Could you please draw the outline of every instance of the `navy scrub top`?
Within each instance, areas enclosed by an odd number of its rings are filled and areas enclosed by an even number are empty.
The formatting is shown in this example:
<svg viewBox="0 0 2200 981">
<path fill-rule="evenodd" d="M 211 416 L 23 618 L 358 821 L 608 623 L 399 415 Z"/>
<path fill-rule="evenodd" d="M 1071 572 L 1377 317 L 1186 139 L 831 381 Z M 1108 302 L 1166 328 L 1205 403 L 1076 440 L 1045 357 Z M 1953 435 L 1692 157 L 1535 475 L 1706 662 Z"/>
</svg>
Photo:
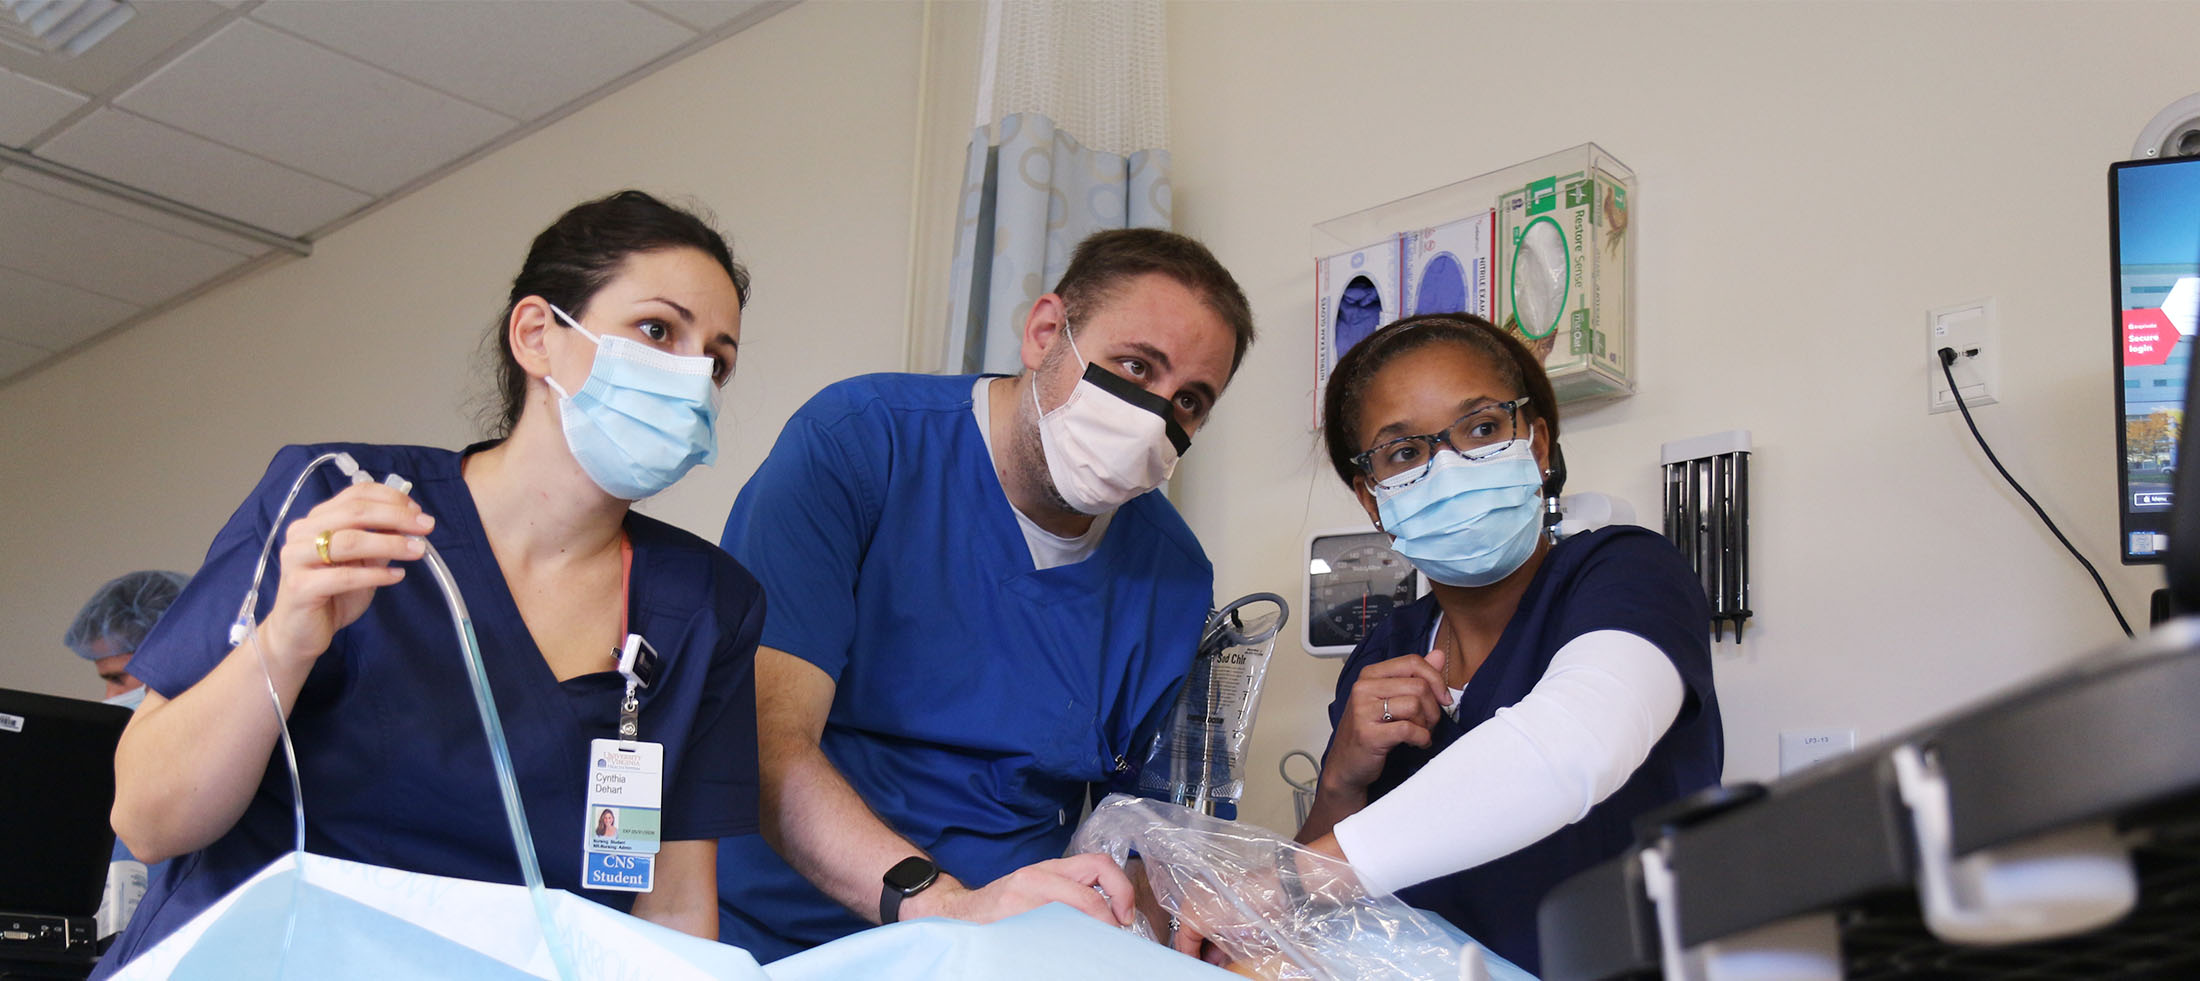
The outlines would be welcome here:
<svg viewBox="0 0 2200 981">
<path fill-rule="evenodd" d="M 1535 913 L 1544 896 L 1563 879 L 1621 853 L 1633 840 L 1633 818 L 1719 781 L 1723 766 L 1723 733 L 1710 660 L 1708 601 L 1682 556 L 1661 536 L 1643 527 L 1619 525 L 1577 535 L 1552 547 L 1488 659 L 1477 669 L 1460 701 L 1457 719 L 1441 718 L 1427 749 L 1398 745 L 1368 793 L 1371 802 L 1398 786 L 1467 731 L 1527 696 L 1565 643 L 1595 630 L 1619 630 L 1647 639 L 1671 659 L 1685 686 L 1684 701 L 1675 721 L 1629 780 L 1581 819 L 1521 850 L 1471 869 L 1405 888 L 1397 895 L 1412 906 L 1437 913 L 1514 964 L 1540 973 Z M 1439 611 L 1432 595 L 1401 608 L 1371 632 L 1344 664 L 1329 712 L 1334 734 L 1353 684 L 1367 666 L 1402 655 L 1424 655 Z M 1462 788 L 1461 808 L 1474 807 L 1472 788 Z"/>
<path fill-rule="evenodd" d="M 822 751 L 880 818 L 972 889 L 1033 862 L 1062 857 L 1091 784 L 1117 783 L 1138 731 L 1166 709 L 1188 669 L 1212 595 L 1212 568 L 1182 520 L 1159 491 L 1121 505 L 1091 556 L 1074 564 L 1037 571 L 972 414 L 973 377 L 879 374 L 830 385 L 796 413 L 731 509 L 722 544 L 763 582 L 774 609 L 761 643 L 816 664 L 838 685 L 821 740 Z M 721 937 L 767 962 L 869 926 L 792 870 L 757 834 L 720 842 Z"/>
<path fill-rule="evenodd" d="M 518 883 L 519 871 L 479 716 L 444 597 L 424 566 L 414 565 L 400 583 L 379 590 L 363 615 L 336 635 L 307 678 L 289 719 L 304 793 L 307 851 L 374 865 L 468 879 Z M 615 737 L 624 680 L 608 669 L 557 682 L 521 618 L 460 473 L 461 454 L 436 448 L 334 444 L 285 448 L 214 541 L 200 570 L 138 650 L 131 672 L 165 697 L 175 698 L 209 672 L 229 651 L 228 635 L 276 511 L 305 463 L 325 451 L 346 450 L 376 479 L 393 471 L 413 481 L 412 496 L 437 521 L 429 539 L 447 562 L 465 598 L 506 735 L 545 883 L 623 911 L 632 908 L 634 893 L 579 890 L 589 740 Z M 647 639 L 663 659 L 657 683 L 640 693 L 640 738 L 665 745 L 663 840 L 703 840 L 755 830 L 757 810 L 753 656 L 766 610 L 762 590 L 728 555 L 696 536 L 630 511 L 623 523 L 633 549 L 627 628 Z M 293 846 L 293 813 L 288 773 L 278 745 L 259 788 L 236 825 L 209 846 L 167 863 L 101 967 L 104 974 L 148 948 Z M 349 483 L 332 463 L 310 477 L 286 520 L 296 520 Z M 272 555 L 259 598 L 263 617 L 276 595 L 280 564 Z"/>
</svg>

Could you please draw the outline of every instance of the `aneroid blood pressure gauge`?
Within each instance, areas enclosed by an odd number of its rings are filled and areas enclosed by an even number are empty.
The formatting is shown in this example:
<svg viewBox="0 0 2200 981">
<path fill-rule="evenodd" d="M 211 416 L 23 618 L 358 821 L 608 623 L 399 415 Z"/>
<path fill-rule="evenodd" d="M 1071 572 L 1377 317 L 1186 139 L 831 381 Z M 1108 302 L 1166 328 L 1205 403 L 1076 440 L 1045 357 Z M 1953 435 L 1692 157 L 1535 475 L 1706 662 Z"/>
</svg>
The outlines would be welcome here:
<svg viewBox="0 0 2200 981">
<path fill-rule="evenodd" d="M 1388 535 L 1378 531 L 1361 529 L 1315 532 L 1308 542 L 1307 615 L 1302 618 L 1302 641 L 1306 652 L 1320 656 L 1339 656 L 1350 653 L 1369 632 L 1396 609 L 1418 597 L 1425 589 L 1411 563 L 1390 548 Z"/>
</svg>

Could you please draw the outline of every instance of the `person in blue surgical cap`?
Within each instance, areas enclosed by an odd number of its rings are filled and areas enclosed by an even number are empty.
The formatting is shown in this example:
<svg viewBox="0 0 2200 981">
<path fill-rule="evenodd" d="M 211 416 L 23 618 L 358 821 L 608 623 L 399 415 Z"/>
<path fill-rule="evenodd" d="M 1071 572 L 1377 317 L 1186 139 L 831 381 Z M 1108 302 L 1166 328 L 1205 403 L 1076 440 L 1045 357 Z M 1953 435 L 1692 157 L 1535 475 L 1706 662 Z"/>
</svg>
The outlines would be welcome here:
<svg viewBox="0 0 2200 981">
<path fill-rule="evenodd" d="M 138 651 L 130 669 L 150 689 L 118 748 L 114 827 L 135 853 L 156 860 L 174 857 L 101 967 L 103 973 L 141 953 L 283 853 L 292 843 L 292 796 L 269 687 L 279 695 L 295 744 L 303 792 L 306 847 L 314 853 L 407 871 L 509 883 L 520 879 L 486 738 L 441 591 L 421 564 L 423 535 L 446 561 L 464 594 L 510 747 L 545 884 L 707 938 L 717 934 L 716 839 L 756 827 L 753 652 L 765 611 L 758 583 L 713 544 L 631 509 L 715 454 L 718 390 L 733 374 L 748 276 L 707 221 L 634 190 L 575 206 L 535 239 L 493 333 L 502 406 L 497 438 L 459 451 L 410 446 L 331 444 L 285 448 L 212 544 L 203 567 Z M 582 849 L 595 817 L 584 796 L 592 739 L 618 739 L 628 683 L 613 669 L 629 635 L 640 635 L 660 657 L 653 682 L 638 692 L 638 739 L 663 745 L 661 844 L 653 890 L 637 892 L 585 888 Z M 313 470 L 282 527 L 275 513 L 310 460 L 341 450 L 374 477 L 395 473 L 413 482 L 409 495 L 379 482 L 350 484 L 334 465 Z M 275 539 L 253 638 L 233 647 L 228 635 L 268 537 Z"/>
<path fill-rule="evenodd" d="M 145 696 L 144 684 L 128 672 L 133 655 L 190 579 L 182 573 L 154 570 L 141 570 L 124 574 L 103 584 L 79 611 L 64 635 L 63 644 L 94 667 L 105 686 L 105 703 L 135 709 Z M 112 850 L 107 897 L 99 910 L 102 931 L 128 922 L 149 873 L 158 874 L 160 865 L 148 870 L 118 838 Z"/>
<path fill-rule="evenodd" d="M 1551 542 L 1547 503 L 1564 484 L 1556 399 L 1538 358 L 1516 337 L 1471 314 L 1413 316 L 1378 330 L 1340 360 L 1325 391 L 1324 434 L 1331 464 L 1379 530 L 1433 583 L 1432 592 L 1376 626 L 1344 663 L 1330 710 L 1333 727 L 1313 805 L 1298 837 L 1314 849 L 1350 861 L 1366 887 L 1438 914 L 1531 973 L 1539 966 L 1535 910 L 1551 886 L 1627 848 L 1634 817 L 1719 781 L 1724 740 L 1710 662 L 1708 601 L 1677 549 L 1649 529 L 1621 524 Z"/>
<path fill-rule="evenodd" d="M 181 573 L 145 569 L 125 574 L 103 584 L 79 611 L 63 637 L 64 646 L 93 665 L 105 686 L 105 702 L 134 708 L 143 697 L 143 684 L 129 673 L 129 664 L 138 647 L 190 579 Z"/>
<path fill-rule="evenodd" d="M 773 609 L 757 657 L 764 832 L 721 842 L 721 936 L 766 962 L 882 922 L 936 915 L 985 923 L 1058 900 L 1112 924 L 1128 920 L 1133 896 L 1122 871 L 1103 855 L 1060 858 L 1090 792 L 1127 777 L 1135 732 L 1162 713 L 1188 669 L 1212 595 L 1212 566 L 1159 488 L 1212 410 L 1254 336 L 1248 305 L 1237 283 L 1201 244 L 1162 230 L 1103 231 L 1079 245 L 1055 290 L 1036 299 L 1023 324 L 1019 376 L 866 375 L 829 386 L 796 413 L 731 509 L 722 544 L 762 580 Z"/>
</svg>

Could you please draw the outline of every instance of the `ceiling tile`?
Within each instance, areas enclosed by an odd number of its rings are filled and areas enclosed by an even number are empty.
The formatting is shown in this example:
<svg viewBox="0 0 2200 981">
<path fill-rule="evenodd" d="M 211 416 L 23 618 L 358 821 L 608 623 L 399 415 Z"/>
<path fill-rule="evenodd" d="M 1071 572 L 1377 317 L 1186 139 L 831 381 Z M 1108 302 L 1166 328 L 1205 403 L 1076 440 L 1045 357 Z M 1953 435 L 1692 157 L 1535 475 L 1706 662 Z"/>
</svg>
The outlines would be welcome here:
<svg viewBox="0 0 2200 981">
<path fill-rule="evenodd" d="M 384 194 L 476 148 L 513 127 L 511 120 L 313 44 L 244 19 L 232 23 L 115 100 L 119 107 L 323 178 L 375 194 Z"/>
<path fill-rule="evenodd" d="M 0 171 L 0 181 L 13 182 L 57 198 L 164 231 L 219 249 L 245 256 L 256 256 L 269 248 L 257 241 L 220 231 L 210 226 L 83 187 L 24 168 L 18 167 Z"/>
<path fill-rule="evenodd" d="M 239 16 L 221 5 L 200 0 L 163 0 L 133 3 L 136 14 L 112 34 L 78 56 L 39 54 L 0 45 L 0 68 L 14 70 L 72 90 L 99 97 L 135 79 L 167 51 L 219 20 Z"/>
<path fill-rule="evenodd" d="M 246 261 L 247 257 L 34 189 L 19 181 L 19 169 L 0 178 L 0 228 L 33 230 L 31 235 L 0 235 L 0 266 L 138 305 L 152 305 L 176 295 Z"/>
<path fill-rule="evenodd" d="M 640 67 L 695 37 L 695 32 L 632 4 L 602 0 L 445 0 L 435 3 L 392 4 L 383 0 L 273 0 L 251 11 L 250 17 L 517 119 L 534 119 Z"/>
<path fill-rule="evenodd" d="M 0 68 L 0 145 L 18 148 L 28 147 L 34 138 L 62 120 L 89 100 L 87 96 Z"/>
<path fill-rule="evenodd" d="M 292 237 L 300 237 L 371 202 L 369 196 L 120 110 L 102 108 L 41 146 L 39 156 L 208 211 Z"/>
<path fill-rule="evenodd" d="M 0 382 L 5 380 L 43 361 L 50 356 L 49 352 L 33 347 L 20 344 L 0 338 Z"/>
<path fill-rule="evenodd" d="M 0 338 L 49 350 L 64 350 L 138 313 L 140 307 L 5 268 L 0 268 Z"/>
<path fill-rule="evenodd" d="M 673 18 L 703 34 L 745 18 L 759 20 L 792 4 L 792 0 L 645 0 L 641 5 Z"/>
</svg>

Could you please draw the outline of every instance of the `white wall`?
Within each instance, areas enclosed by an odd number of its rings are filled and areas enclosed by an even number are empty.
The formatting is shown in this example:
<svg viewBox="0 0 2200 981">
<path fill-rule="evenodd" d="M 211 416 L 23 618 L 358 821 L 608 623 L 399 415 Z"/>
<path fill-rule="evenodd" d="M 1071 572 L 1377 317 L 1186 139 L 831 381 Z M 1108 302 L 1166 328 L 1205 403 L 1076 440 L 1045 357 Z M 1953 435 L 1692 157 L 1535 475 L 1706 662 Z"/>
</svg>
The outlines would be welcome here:
<svg viewBox="0 0 2200 981">
<path fill-rule="evenodd" d="M 2115 567 L 2103 175 L 2153 111 L 2196 88 L 2186 39 L 2200 35 L 2200 5 L 1179 3 L 1170 17 L 1178 227 L 1207 241 L 1243 281 L 1265 333 L 1179 474 L 1179 503 L 1218 563 L 1218 593 L 1298 592 L 1305 530 L 1361 521 L 1302 424 L 1312 388 L 1310 225 L 1593 138 L 1637 170 L 1639 395 L 1565 419 L 1573 483 L 1654 505 L 1659 442 L 1739 426 L 1757 433 L 1752 639 L 1718 660 L 1732 779 L 1770 776 L 1781 727 L 1854 726 L 1867 740 L 2074 658 L 2115 632 L 2089 583 L 1978 456 L 1956 417 L 1924 415 L 1923 311 L 1987 295 L 1999 299 L 2006 351 L 2001 402 L 1979 414 L 2003 458 L 2104 570 L 2129 614 L 2141 617 L 2154 572 Z M 574 201 L 627 185 L 691 194 L 716 209 L 757 278 L 719 466 L 689 479 L 650 509 L 707 537 L 793 407 L 832 378 L 903 365 L 906 311 L 942 317 L 937 287 L 905 288 L 945 267 L 942 185 L 958 181 L 976 19 L 968 4 L 917 5 L 806 2 L 327 238 L 311 259 L 275 266 L 1 388 L 0 685 L 91 695 L 93 678 L 56 643 L 76 605 L 106 576 L 140 566 L 190 567 L 280 442 L 340 438 L 460 444 L 475 434 L 464 401 L 481 390 L 473 354 L 531 234 Z M 1280 648 L 1257 738 L 1248 817 L 1284 827 L 1290 807 L 1272 768 L 1286 748 L 1320 749 L 1335 662 L 1306 659 L 1291 640 Z"/>
<path fill-rule="evenodd" d="M 1977 413 L 1997 451 L 2107 576 L 2127 614 L 2142 619 L 2157 572 L 2116 566 L 2104 176 L 2152 113 L 2196 88 L 2191 38 L 2200 36 L 2200 5 L 1808 4 L 1183 3 L 1172 8 L 1170 31 L 1178 228 L 1209 243 L 1246 285 L 1264 335 L 1182 469 L 1178 500 L 1217 563 L 1220 595 L 1263 589 L 1298 595 L 1306 529 L 1364 523 L 1302 424 L 1313 383 L 1309 225 L 1593 139 L 1636 169 L 1638 395 L 1564 417 L 1572 488 L 1618 492 L 1655 522 L 1659 443 L 1729 428 L 1753 429 L 1753 619 L 1744 647 L 1724 646 L 1716 662 L 1733 780 L 1775 774 L 1780 728 L 1852 725 L 1866 741 L 2073 659 L 2119 635 L 2092 584 L 1981 458 L 1957 415 L 1925 415 L 1924 311 L 1984 296 L 1999 300 L 2006 356 L 2000 402 Z M 1307 657 L 1283 644 L 1257 730 L 1247 817 L 1281 828 L 1291 807 L 1273 768 L 1287 749 L 1321 749 L 1336 664 Z"/>
<path fill-rule="evenodd" d="M 744 318 L 742 359 L 721 420 L 721 463 L 699 471 L 646 509 L 715 541 L 730 501 L 799 402 L 836 377 L 903 366 L 912 152 L 922 7 L 912 4 L 804 3 L 662 71 L 320 241 L 313 256 L 255 274 L 0 388 L 0 496 L 11 516 L 0 527 L 0 685 L 96 697 L 96 677 L 58 643 L 71 615 L 102 580 L 134 567 L 195 568 L 209 541 L 282 443 L 342 439 L 462 445 L 478 436 L 468 399 L 488 392 L 476 353 L 532 236 L 573 203 L 627 186 L 691 198 L 714 210 L 754 275 L 754 294 Z"/>
</svg>

